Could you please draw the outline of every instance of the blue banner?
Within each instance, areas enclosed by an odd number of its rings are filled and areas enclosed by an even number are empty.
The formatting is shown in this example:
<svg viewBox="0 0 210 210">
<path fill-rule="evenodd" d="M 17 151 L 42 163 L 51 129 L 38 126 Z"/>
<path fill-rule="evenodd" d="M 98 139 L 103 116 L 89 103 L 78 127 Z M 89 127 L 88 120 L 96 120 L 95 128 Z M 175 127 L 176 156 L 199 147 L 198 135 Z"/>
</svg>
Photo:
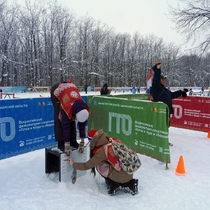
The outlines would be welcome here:
<svg viewBox="0 0 210 210">
<path fill-rule="evenodd" d="M 23 99 L 16 99 L 0 100 L 0 159 L 6 158 L 27 152 L 55 145 L 56 144 L 54 132 L 54 111 L 52 103 L 50 98 L 43 98 L 39 98 Z M 82 97 L 85 102 L 87 101 L 87 96 Z"/>
<path fill-rule="evenodd" d="M 33 99 L 23 99 L 1 100 L 0 103 L 0 159 L 9 157 L 45 147 L 54 145 L 55 143 L 54 131 L 53 108 L 50 98 L 35 98 Z"/>
</svg>

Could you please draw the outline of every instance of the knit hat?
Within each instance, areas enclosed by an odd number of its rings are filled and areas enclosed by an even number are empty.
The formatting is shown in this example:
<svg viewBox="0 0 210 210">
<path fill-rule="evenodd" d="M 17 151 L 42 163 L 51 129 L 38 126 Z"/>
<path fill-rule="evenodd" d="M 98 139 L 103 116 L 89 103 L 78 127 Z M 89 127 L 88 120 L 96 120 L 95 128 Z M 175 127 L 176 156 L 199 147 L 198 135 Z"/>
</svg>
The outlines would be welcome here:
<svg viewBox="0 0 210 210">
<path fill-rule="evenodd" d="M 82 100 L 78 100 L 73 104 L 72 109 L 72 115 L 75 116 L 76 116 L 76 117 L 79 122 L 84 122 L 88 119 L 89 115 L 89 112 L 88 112 L 86 103 Z"/>
<path fill-rule="evenodd" d="M 88 119 L 89 115 L 89 111 L 88 113 L 87 109 L 84 109 L 80 111 L 76 114 L 76 119 L 80 122 L 84 122 Z"/>
<path fill-rule="evenodd" d="M 88 140 L 91 141 L 93 137 L 96 133 L 98 130 L 94 129 L 92 130 L 90 130 L 88 134 Z"/>
<path fill-rule="evenodd" d="M 97 143 L 99 139 L 103 134 L 106 135 L 103 131 L 104 130 L 97 130 L 97 131 L 93 136 L 92 140 L 90 142 L 90 149 L 93 150 L 97 144 Z"/>
</svg>

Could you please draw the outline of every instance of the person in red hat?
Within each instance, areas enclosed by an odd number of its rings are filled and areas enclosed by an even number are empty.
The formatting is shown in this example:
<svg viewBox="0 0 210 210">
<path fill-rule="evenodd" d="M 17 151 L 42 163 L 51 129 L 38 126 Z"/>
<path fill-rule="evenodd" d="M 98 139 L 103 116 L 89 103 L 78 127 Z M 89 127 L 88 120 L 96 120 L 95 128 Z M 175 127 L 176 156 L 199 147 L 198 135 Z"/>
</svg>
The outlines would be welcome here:
<svg viewBox="0 0 210 210">
<path fill-rule="evenodd" d="M 114 155 L 113 151 L 109 150 L 108 144 L 110 141 L 109 135 L 101 130 L 91 130 L 88 134 L 88 138 L 90 141 L 90 159 L 86 162 L 74 162 L 73 158 L 68 157 L 67 161 L 68 160 L 75 170 L 87 170 L 92 169 L 91 172 L 96 176 L 95 168 L 101 176 L 105 178 L 105 181 L 107 185 L 108 194 L 113 195 L 120 191 L 121 189 L 126 192 L 130 193 L 134 195 L 138 193 L 138 179 L 133 179 L 133 174 L 128 173 L 121 168 L 118 158 Z"/>
<path fill-rule="evenodd" d="M 84 147 L 84 139 L 86 135 L 85 130 L 87 120 L 89 116 L 90 110 L 87 104 L 83 100 L 81 96 L 77 87 L 73 83 L 69 82 L 64 82 L 57 84 L 51 91 L 51 96 L 54 100 L 55 116 L 56 122 L 54 123 L 58 125 L 57 131 L 55 128 L 55 137 L 57 133 L 59 141 L 58 147 L 63 143 L 63 149 L 67 155 L 70 155 L 71 148 L 78 149 L 82 154 Z M 77 143 L 76 138 L 76 127 L 75 120 L 78 120 L 78 125 L 79 133 L 81 140 L 80 144 Z M 62 136 L 62 143 L 61 143 L 61 134 Z M 61 151 L 62 146 L 60 146 Z M 58 109 L 59 106 L 59 111 Z"/>
</svg>

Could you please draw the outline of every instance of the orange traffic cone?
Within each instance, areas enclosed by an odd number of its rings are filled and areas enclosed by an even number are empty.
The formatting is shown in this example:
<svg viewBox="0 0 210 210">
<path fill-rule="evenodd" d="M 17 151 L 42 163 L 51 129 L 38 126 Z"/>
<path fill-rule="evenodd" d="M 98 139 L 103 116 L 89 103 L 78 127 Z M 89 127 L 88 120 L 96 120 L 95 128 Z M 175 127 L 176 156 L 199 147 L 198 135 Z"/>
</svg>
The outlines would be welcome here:
<svg viewBox="0 0 210 210">
<path fill-rule="evenodd" d="M 177 166 L 176 171 L 176 175 L 185 175 L 186 174 L 185 169 L 184 163 L 183 156 L 180 156 Z"/>
<path fill-rule="evenodd" d="M 210 131 L 208 131 L 207 139 L 208 138 L 210 138 Z"/>
</svg>

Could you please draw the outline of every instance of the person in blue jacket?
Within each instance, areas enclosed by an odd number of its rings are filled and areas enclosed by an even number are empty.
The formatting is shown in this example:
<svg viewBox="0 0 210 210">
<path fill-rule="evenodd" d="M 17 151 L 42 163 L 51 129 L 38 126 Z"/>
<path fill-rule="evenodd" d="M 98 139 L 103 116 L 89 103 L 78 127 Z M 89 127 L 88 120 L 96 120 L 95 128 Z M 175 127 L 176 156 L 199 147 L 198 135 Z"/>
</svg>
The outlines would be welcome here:
<svg viewBox="0 0 210 210">
<path fill-rule="evenodd" d="M 135 86 L 131 88 L 132 95 L 133 94 L 137 93 L 136 92 L 136 89 Z"/>
</svg>

